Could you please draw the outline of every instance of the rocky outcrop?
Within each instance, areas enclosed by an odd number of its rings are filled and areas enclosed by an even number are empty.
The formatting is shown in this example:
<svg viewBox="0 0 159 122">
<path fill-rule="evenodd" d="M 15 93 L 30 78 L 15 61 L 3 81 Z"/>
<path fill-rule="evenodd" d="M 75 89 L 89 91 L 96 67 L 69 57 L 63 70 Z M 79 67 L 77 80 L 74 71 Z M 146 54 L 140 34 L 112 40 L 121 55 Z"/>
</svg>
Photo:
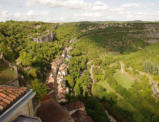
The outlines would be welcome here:
<svg viewBox="0 0 159 122">
<path fill-rule="evenodd" d="M 68 110 L 70 115 L 71 115 L 75 122 L 93 122 L 92 118 L 89 116 L 88 117 L 86 110 L 85 112 L 85 107 L 84 103 L 83 103 L 79 101 L 75 102 L 72 102 L 66 105 L 65 106 L 67 110 Z"/>
<path fill-rule="evenodd" d="M 125 23 L 126 24 L 120 23 L 106 23 L 104 24 L 100 24 L 97 26 L 92 26 L 94 25 L 89 26 L 86 28 L 81 30 L 81 32 L 85 32 L 94 30 L 99 29 L 99 30 L 103 30 L 110 27 L 122 27 L 120 28 L 125 27 L 131 27 L 132 25 Z"/>
<path fill-rule="evenodd" d="M 56 33 L 50 32 L 49 33 L 43 36 L 41 36 L 37 38 L 33 38 L 33 41 L 40 43 L 38 42 L 49 42 L 53 41 L 55 34 Z"/>
<path fill-rule="evenodd" d="M 153 81 L 151 77 L 149 78 L 149 82 L 152 87 L 153 94 L 156 96 L 159 96 L 159 90 L 156 85 Z"/>
<path fill-rule="evenodd" d="M 110 121 L 111 122 L 117 122 L 117 120 L 111 115 L 109 113 L 106 109 L 105 112 L 107 116 Z"/>
<path fill-rule="evenodd" d="M 67 110 L 68 110 L 70 115 L 71 115 L 77 111 L 85 111 L 85 106 L 82 102 L 78 101 L 76 102 L 72 102 L 66 105 L 65 106 Z"/>
<path fill-rule="evenodd" d="M 41 25 L 36 25 L 33 27 L 37 29 L 41 28 Z"/>
</svg>

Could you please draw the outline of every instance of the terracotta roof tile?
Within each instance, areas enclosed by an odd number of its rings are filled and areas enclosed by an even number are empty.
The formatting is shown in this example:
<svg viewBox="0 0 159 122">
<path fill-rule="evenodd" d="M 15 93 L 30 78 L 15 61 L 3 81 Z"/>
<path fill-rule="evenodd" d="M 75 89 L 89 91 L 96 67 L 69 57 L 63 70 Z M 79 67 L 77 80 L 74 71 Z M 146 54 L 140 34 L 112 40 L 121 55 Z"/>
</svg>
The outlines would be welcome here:
<svg viewBox="0 0 159 122">
<path fill-rule="evenodd" d="M 0 85 L 0 114 L 4 111 L 16 101 L 19 99 L 17 98 L 19 98 L 23 95 L 28 91 L 28 89 L 24 87 L 20 87 L 19 89 L 19 87 L 15 87 L 3 85 Z"/>
<path fill-rule="evenodd" d="M 4 110 L 3 109 L 3 106 L 1 104 L 0 106 L 0 111 Z"/>
</svg>

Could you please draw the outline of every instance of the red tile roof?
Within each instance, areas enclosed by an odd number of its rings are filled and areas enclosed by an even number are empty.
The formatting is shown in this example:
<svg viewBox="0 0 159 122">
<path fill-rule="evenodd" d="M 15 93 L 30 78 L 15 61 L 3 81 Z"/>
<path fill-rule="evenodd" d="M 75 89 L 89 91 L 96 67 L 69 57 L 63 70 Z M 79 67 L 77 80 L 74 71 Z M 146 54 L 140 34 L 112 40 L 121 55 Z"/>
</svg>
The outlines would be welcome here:
<svg viewBox="0 0 159 122">
<path fill-rule="evenodd" d="M 0 85 L 0 114 L 4 111 L 16 101 L 23 95 L 27 92 L 28 89 L 25 87 L 19 87 L 21 88 L 17 87 L 14 87 L 10 86 Z"/>
</svg>

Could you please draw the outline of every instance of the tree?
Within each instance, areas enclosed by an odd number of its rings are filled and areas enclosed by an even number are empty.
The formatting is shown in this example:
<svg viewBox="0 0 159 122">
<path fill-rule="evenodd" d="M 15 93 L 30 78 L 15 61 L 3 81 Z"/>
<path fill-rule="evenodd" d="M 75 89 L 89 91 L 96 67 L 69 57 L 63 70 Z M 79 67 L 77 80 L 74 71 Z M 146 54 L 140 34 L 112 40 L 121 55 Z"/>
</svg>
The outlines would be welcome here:
<svg viewBox="0 0 159 122">
<path fill-rule="evenodd" d="M 154 75 L 159 75 L 159 67 L 157 63 L 152 62 L 149 60 L 148 60 L 144 62 L 143 65 L 143 71 L 150 73 Z"/>
<path fill-rule="evenodd" d="M 43 96 L 47 94 L 47 87 L 44 83 L 40 82 L 36 79 L 37 80 L 33 80 L 31 84 L 31 88 L 36 92 L 36 99 L 38 99 L 38 100 L 43 97 Z"/>
</svg>

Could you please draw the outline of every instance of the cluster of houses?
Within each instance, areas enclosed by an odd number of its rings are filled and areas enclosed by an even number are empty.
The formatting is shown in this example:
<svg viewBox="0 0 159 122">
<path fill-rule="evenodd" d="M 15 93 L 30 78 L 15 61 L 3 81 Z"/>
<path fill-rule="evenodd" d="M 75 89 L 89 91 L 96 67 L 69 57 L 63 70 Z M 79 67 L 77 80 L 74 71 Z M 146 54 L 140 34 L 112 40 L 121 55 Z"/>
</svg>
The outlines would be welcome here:
<svg viewBox="0 0 159 122">
<path fill-rule="evenodd" d="M 64 77 L 65 76 L 67 75 L 67 65 L 63 63 L 59 68 L 59 73 L 58 71 L 57 77 L 58 91 L 58 99 L 60 100 L 64 100 L 66 95 L 69 91 L 68 87 L 67 89 L 66 87 L 66 83 Z"/>
<path fill-rule="evenodd" d="M 50 83 L 52 86 L 51 85 L 52 90 L 58 95 L 56 97 L 59 102 L 65 101 L 65 97 L 67 93 L 68 95 L 69 90 L 66 86 L 65 78 L 64 78 L 67 74 L 68 65 L 67 64 L 70 57 L 68 54 L 68 53 L 72 48 L 72 46 L 69 47 L 64 49 L 60 58 L 57 60 L 51 63 L 51 71 L 46 81 L 47 85 L 48 83 L 50 88 Z M 72 42 L 73 41 L 69 42 L 72 43 Z"/>
</svg>

